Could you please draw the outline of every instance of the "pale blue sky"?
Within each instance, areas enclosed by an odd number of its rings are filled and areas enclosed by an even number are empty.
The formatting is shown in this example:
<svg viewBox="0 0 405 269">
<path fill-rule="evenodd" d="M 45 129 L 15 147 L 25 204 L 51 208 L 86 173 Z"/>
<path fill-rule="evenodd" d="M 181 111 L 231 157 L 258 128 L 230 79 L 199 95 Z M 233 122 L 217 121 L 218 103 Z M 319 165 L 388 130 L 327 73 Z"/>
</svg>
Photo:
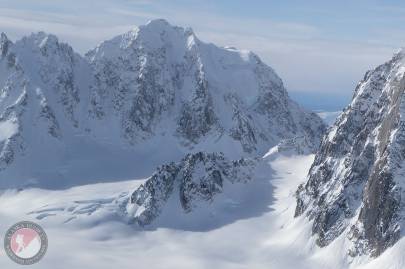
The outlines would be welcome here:
<svg viewBox="0 0 405 269">
<path fill-rule="evenodd" d="M 339 97 L 344 102 L 350 98 L 355 86 L 367 70 L 389 59 L 395 50 L 405 45 L 405 1 L 354 0 L 328 1 L 313 0 L 301 1 L 295 0 L 287 1 L 255 0 L 247 1 L 235 0 L 113 0 L 0 0 L 0 29 L 13 39 L 18 38 L 33 31 L 43 30 L 55 34 L 72 45 L 78 52 L 83 53 L 103 40 L 124 32 L 151 19 L 164 18 L 173 24 L 181 26 L 191 26 L 202 40 L 220 45 L 229 45 L 254 51 L 267 63 L 273 67 L 283 79 L 289 91 L 298 98 L 302 98 L 301 92 L 311 92 L 311 96 L 322 95 Z"/>
</svg>

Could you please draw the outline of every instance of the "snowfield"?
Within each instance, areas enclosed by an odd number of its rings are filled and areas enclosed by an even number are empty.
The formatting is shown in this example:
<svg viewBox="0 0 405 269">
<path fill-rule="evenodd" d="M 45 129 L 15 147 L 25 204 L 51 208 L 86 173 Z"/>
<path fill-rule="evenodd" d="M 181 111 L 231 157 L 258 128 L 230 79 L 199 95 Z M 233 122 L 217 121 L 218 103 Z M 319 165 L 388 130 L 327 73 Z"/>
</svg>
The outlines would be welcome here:
<svg viewBox="0 0 405 269">
<path fill-rule="evenodd" d="M 49 237 L 49 249 L 43 260 L 29 268 L 98 268 L 172 268 L 312 268 L 349 268 L 349 262 L 346 258 L 344 241 L 338 239 L 326 248 L 320 249 L 311 237 L 311 224 L 304 218 L 294 219 L 295 200 L 294 193 L 298 186 L 304 180 L 315 155 L 297 156 L 282 156 L 276 153 L 263 159 L 266 164 L 252 182 L 227 188 L 209 207 L 203 210 L 212 214 L 204 214 L 208 225 L 210 217 L 221 225 L 193 228 L 188 227 L 187 222 L 193 223 L 194 218 L 202 215 L 185 214 L 172 219 L 170 215 L 161 216 L 158 227 L 142 229 L 126 223 L 116 213 L 113 200 L 128 191 L 136 188 L 145 180 L 135 180 L 113 183 L 101 183 L 54 191 L 38 189 L 33 189 L 6 191 L 0 197 L 0 229 L 3 233 L 13 224 L 23 219 L 35 221 L 44 227 Z M 351 261 L 351 268 L 402 268 L 403 261 L 396 260 L 403 255 L 398 252 L 404 240 L 377 259 L 367 264 L 367 260 Z M 0 254 L 0 268 L 22 268 L 8 259 L 3 250 Z M 252 209 L 256 211 L 248 214 L 244 211 Z M 262 195 L 269 195 L 269 199 L 262 199 Z M 263 207 L 263 200 L 268 204 Z"/>
<path fill-rule="evenodd" d="M 8 227 L 22 219 L 32 220 L 43 226 L 49 236 L 49 249 L 45 258 L 32 268 L 67 268 L 109 268 L 113 267 L 126 268 L 229 268 L 313 268 L 318 262 L 307 258 L 312 246 L 302 218 L 292 222 L 295 205 L 294 192 L 299 183 L 303 183 L 307 171 L 313 159 L 313 155 L 303 156 L 281 157 L 268 161 L 267 169 L 263 169 L 262 174 L 252 182 L 228 189 L 205 210 L 211 211 L 213 220 L 221 222 L 218 217 L 228 218 L 218 227 L 205 229 L 200 227 L 201 231 L 194 229 L 181 229 L 187 220 L 192 221 L 193 213 L 179 219 L 177 223 L 173 220 L 169 221 L 170 216 L 166 216 L 170 228 L 158 227 L 153 229 L 141 230 L 122 221 L 113 211 L 109 198 L 115 197 L 125 190 L 132 190 L 141 184 L 143 180 L 96 184 L 55 191 L 36 189 L 30 189 L 19 191 L 7 191 L 0 196 L 0 205 L 1 231 L 6 231 Z M 3 251 L 0 257 L 0 268 L 21 268 L 10 261 Z M 70 211 L 75 204 L 79 207 L 74 216 Z M 258 211 L 245 214 L 249 208 Z M 269 195 L 269 199 L 262 199 L 261 195 Z M 267 201 L 266 207 L 262 205 L 263 201 Z M 249 193 L 249 197 L 240 194 Z M 246 203 L 251 203 L 250 207 L 246 207 Z M 68 221 L 72 216 L 76 218 Z"/>
</svg>

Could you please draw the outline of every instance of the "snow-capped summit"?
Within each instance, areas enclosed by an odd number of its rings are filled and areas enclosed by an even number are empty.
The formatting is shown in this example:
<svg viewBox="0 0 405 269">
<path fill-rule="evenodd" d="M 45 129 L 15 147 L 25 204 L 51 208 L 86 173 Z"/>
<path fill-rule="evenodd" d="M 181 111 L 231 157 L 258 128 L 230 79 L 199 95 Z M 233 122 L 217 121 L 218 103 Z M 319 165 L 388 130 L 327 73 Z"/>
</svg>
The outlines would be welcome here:
<svg viewBox="0 0 405 269">
<path fill-rule="evenodd" d="M 173 26 L 163 20 L 156 20 L 102 43 L 82 57 L 68 45 L 59 41 L 55 36 L 40 32 L 21 39 L 14 44 L 1 37 L 2 56 L 0 63 L 2 74 L 0 78 L 0 126 L 13 126 L 1 143 L 0 158 L 0 187 L 23 183 L 37 184 L 46 181 L 57 185 L 73 179 L 82 183 L 85 177 L 115 177 L 112 171 L 132 170 L 121 175 L 127 178 L 147 164 L 125 165 L 131 160 L 148 160 L 149 165 L 155 166 L 163 162 L 181 159 L 186 153 L 200 151 L 217 152 L 221 151 L 233 158 L 249 155 L 261 155 L 284 138 L 305 137 L 312 151 L 316 148 L 325 127 L 318 116 L 301 108 L 289 98 L 281 80 L 273 70 L 262 62 L 255 53 L 229 48 L 222 48 L 200 41 L 191 30 Z M 111 151 L 116 154 L 111 162 Z M 153 171 L 148 169 L 142 176 Z M 100 162 L 104 170 L 99 170 Z M 113 163 L 117 166 L 109 167 Z"/>
<path fill-rule="evenodd" d="M 88 64 L 80 55 L 76 54 L 69 45 L 59 42 L 55 36 L 40 32 L 23 38 L 14 43 L 8 42 L 7 50 L 3 49 L 3 56 L 0 61 L 1 76 L 0 77 L 1 92 L 0 97 L 0 118 L 1 132 L 10 134 L 3 137 L 0 146 L 0 186 L 20 185 L 39 176 L 35 175 L 36 171 L 45 169 L 54 165 L 56 160 L 62 162 L 64 153 L 69 146 L 67 140 L 73 133 L 78 132 L 79 123 L 83 118 L 83 101 L 89 98 L 88 80 L 91 80 L 92 73 Z M 11 125 L 13 132 L 9 131 Z"/>
<path fill-rule="evenodd" d="M 59 46 L 59 42 L 58 38 L 54 35 L 50 34 L 45 34 L 47 33 L 40 31 L 42 32 L 33 33 L 27 37 L 23 37 L 20 43 L 22 43 L 28 46 L 36 48 L 36 47 L 41 48 L 48 47 L 48 48 L 52 47 L 55 48 Z"/>
<path fill-rule="evenodd" d="M 152 51 L 157 48 L 166 46 L 173 47 L 174 45 L 183 46 L 178 43 L 182 43 L 190 37 L 196 38 L 191 28 L 185 29 L 180 27 L 172 26 L 164 19 L 150 20 L 146 25 L 142 25 L 131 30 L 121 35 L 115 37 L 110 40 L 103 42 L 86 54 L 90 61 L 94 61 L 96 57 L 113 57 L 120 53 L 121 50 L 130 49 L 132 45 L 133 50 L 137 46 L 141 46 L 144 51 Z"/>
<path fill-rule="evenodd" d="M 296 210 L 296 216 L 304 213 L 314 220 L 312 231 L 317 237 L 318 244 L 324 246 L 329 244 L 343 233 L 351 246 L 348 251 L 350 255 L 369 254 L 376 257 L 398 241 L 401 236 L 404 225 L 405 207 L 403 200 L 404 195 L 405 125 L 404 81 L 405 73 L 405 56 L 403 50 L 395 55 L 391 60 L 371 71 L 367 72 L 363 80 L 357 85 L 353 99 L 351 103 L 340 116 L 324 138 L 308 176 L 308 182 L 300 187 L 297 193 L 298 203 Z"/>
<path fill-rule="evenodd" d="M 281 80 L 271 68 L 267 66 L 254 53 L 232 49 L 225 49 L 200 41 L 190 30 L 172 26 L 163 20 L 156 20 L 118 37 L 103 43 L 86 55 L 95 71 L 96 85 L 92 94 L 92 114 L 103 124 L 113 119 L 122 123 L 118 129 L 129 142 L 136 143 L 155 135 L 163 128 L 165 132 L 178 137 L 183 145 L 193 147 L 210 137 L 217 142 L 212 148 L 226 151 L 231 147 L 238 153 L 264 151 L 271 145 L 275 145 L 281 138 L 305 135 L 315 144 L 324 126 L 316 116 L 303 110 L 290 100 Z M 205 150 L 211 145 L 204 144 Z"/>
</svg>

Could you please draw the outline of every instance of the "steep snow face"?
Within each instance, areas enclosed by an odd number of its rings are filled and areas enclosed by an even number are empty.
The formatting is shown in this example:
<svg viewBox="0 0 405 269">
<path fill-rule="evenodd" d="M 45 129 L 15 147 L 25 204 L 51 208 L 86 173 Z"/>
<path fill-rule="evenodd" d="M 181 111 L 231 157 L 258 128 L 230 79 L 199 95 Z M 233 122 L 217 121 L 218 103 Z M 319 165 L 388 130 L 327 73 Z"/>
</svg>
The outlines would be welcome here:
<svg viewBox="0 0 405 269">
<path fill-rule="evenodd" d="M 55 36 L 40 32 L 12 43 L 3 33 L 0 37 L 0 188 L 25 184 L 51 185 L 56 186 L 68 181 L 83 183 L 88 179 L 105 177 L 118 178 L 112 171 L 120 174 L 119 178 L 143 177 L 152 173 L 151 168 L 159 164 L 179 160 L 187 153 L 201 151 L 222 152 L 233 159 L 248 155 L 260 155 L 283 139 L 305 138 L 312 152 L 316 148 L 325 127 L 320 118 L 314 114 L 306 111 L 290 100 L 280 78 L 253 53 L 229 48 L 221 48 L 201 42 L 191 30 L 172 26 L 163 20 L 156 20 L 103 43 L 83 57 L 75 53 L 69 45 L 59 42 Z"/>
<path fill-rule="evenodd" d="M 348 251 L 350 255 L 369 254 L 373 256 L 379 255 L 386 249 L 394 244 L 401 236 L 401 228 L 404 224 L 404 185 L 404 164 L 405 136 L 404 83 L 405 63 L 404 52 L 400 52 L 388 62 L 367 73 L 362 81 L 358 84 L 352 101 L 329 131 L 322 141 L 320 149 L 310 170 L 307 183 L 301 186 L 297 192 L 297 202 L 296 215 L 307 214 L 313 221 L 312 231 L 317 237 L 317 241 L 320 246 L 326 246 L 344 232 L 351 245 Z"/>
<path fill-rule="evenodd" d="M 96 72 L 96 85 L 92 90 L 91 110 L 97 124 L 102 127 L 113 118 L 119 124 L 114 132 L 119 133 L 133 143 L 137 143 L 145 139 L 162 133 L 179 137 L 181 144 L 192 149 L 202 142 L 205 150 L 217 150 L 241 154 L 263 152 L 274 145 L 281 139 L 304 135 L 316 146 L 324 127 L 318 117 L 300 108 L 290 100 L 280 78 L 255 55 L 251 52 L 219 47 L 201 42 L 191 30 L 172 26 L 163 20 L 157 20 L 101 44 L 86 55 Z M 203 143 L 207 141 L 215 141 L 215 143 Z"/>
</svg>

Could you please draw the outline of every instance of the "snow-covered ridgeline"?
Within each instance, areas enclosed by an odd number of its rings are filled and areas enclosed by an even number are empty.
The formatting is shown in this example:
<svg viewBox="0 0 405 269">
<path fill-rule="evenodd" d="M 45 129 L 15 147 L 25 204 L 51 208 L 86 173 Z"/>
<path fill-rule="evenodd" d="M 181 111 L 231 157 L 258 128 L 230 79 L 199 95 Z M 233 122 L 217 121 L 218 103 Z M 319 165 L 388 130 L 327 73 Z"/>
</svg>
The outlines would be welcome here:
<svg viewBox="0 0 405 269">
<path fill-rule="evenodd" d="M 164 20 L 154 20 L 145 25 L 102 43 L 83 57 L 74 52 L 69 45 L 59 42 L 55 36 L 40 32 L 12 43 L 3 33 L 1 37 L 0 80 L 0 126 L 2 130 L 0 145 L 0 188 L 30 184 L 53 187 L 62 183 L 85 182 L 90 178 L 98 178 L 94 173 L 101 166 L 106 171 L 112 171 L 123 167 L 122 178 L 145 176 L 153 171 L 149 168 L 140 175 L 131 166 L 124 165 L 118 160 L 145 160 L 151 166 L 167 162 L 180 160 L 186 153 L 199 151 L 224 152 L 226 156 L 237 159 L 246 155 L 257 156 L 263 154 L 282 140 L 304 136 L 310 151 L 315 151 L 325 127 L 318 116 L 301 108 L 289 98 L 280 78 L 252 52 L 220 47 L 200 41 L 191 29 L 172 26 Z M 109 162 L 111 151 L 115 154 Z M 112 162 L 115 167 L 108 167 Z"/>
</svg>

